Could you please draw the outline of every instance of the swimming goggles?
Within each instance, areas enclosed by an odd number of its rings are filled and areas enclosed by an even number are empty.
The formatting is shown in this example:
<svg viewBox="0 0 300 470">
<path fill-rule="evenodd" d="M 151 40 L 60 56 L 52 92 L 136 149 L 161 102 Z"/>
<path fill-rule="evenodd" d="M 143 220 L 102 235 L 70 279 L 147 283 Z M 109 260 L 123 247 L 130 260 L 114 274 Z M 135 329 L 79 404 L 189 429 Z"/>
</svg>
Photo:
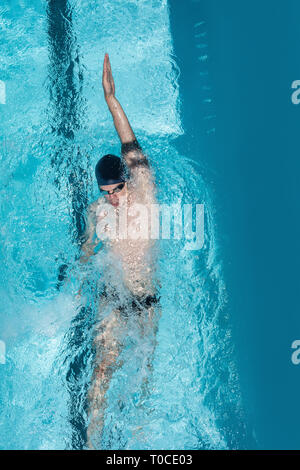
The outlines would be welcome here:
<svg viewBox="0 0 300 470">
<path fill-rule="evenodd" d="M 115 188 L 109 191 L 104 190 L 100 188 L 100 192 L 103 194 L 108 195 L 113 195 L 111 194 L 119 193 L 124 188 L 125 184 L 125 182 L 124 182 L 120 184 Z"/>
</svg>

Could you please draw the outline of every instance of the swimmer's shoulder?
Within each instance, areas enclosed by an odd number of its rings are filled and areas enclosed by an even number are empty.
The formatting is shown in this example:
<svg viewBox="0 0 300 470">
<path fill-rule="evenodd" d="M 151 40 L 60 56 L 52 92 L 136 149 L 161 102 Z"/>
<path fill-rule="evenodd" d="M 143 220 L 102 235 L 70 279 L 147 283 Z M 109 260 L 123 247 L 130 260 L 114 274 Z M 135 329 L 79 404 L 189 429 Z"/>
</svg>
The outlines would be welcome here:
<svg viewBox="0 0 300 470">
<path fill-rule="evenodd" d="M 107 203 L 104 197 L 100 197 L 94 201 L 89 205 L 88 210 L 93 213 L 96 214 L 99 209 L 104 208 L 107 206 Z"/>
<path fill-rule="evenodd" d="M 105 208 L 105 198 L 103 197 L 99 197 L 99 198 L 88 205 L 87 212 L 87 217 L 89 221 L 92 225 L 95 225 L 96 224 L 97 216 L 101 210 Z"/>
<path fill-rule="evenodd" d="M 99 218 L 102 218 L 107 215 L 107 210 L 109 207 L 109 205 L 106 200 L 104 196 L 100 197 L 92 203 L 90 204 L 89 209 L 89 210 L 92 215 L 94 220 L 99 220 Z"/>
<path fill-rule="evenodd" d="M 136 168 L 131 172 L 131 176 L 128 182 L 128 187 L 129 191 L 133 196 L 135 202 L 146 204 L 155 203 L 156 199 L 156 187 L 153 174 L 150 168 L 141 166 Z"/>
</svg>

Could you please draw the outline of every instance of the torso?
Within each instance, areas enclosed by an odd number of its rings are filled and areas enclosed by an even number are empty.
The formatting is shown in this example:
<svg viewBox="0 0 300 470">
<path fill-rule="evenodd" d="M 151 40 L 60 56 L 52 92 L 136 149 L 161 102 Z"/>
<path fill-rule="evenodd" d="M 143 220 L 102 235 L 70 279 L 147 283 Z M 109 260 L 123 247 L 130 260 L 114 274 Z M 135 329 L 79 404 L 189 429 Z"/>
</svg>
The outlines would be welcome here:
<svg viewBox="0 0 300 470">
<path fill-rule="evenodd" d="M 138 169 L 132 179 L 128 182 L 127 197 L 123 205 L 116 208 L 107 203 L 105 198 L 100 198 L 92 204 L 95 211 L 98 239 L 103 241 L 106 250 L 108 250 L 116 261 L 120 262 L 123 284 L 136 296 L 155 295 L 154 277 L 155 265 L 155 241 L 150 238 L 150 216 L 151 204 L 155 203 L 155 194 L 153 181 L 149 169 Z M 114 231 L 114 223 L 110 223 L 109 217 L 114 217 L 117 222 L 117 227 L 120 230 Z M 140 208 L 144 217 L 142 217 L 135 211 Z M 127 214 L 127 228 L 124 222 L 124 215 Z"/>
</svg>

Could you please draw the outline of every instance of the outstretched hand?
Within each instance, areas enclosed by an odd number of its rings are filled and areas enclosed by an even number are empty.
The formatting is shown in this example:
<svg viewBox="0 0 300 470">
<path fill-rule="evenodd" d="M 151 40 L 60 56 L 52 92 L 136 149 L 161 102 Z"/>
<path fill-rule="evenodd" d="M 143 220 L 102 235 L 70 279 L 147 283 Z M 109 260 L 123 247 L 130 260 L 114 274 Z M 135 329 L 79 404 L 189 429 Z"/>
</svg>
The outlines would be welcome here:
<svg viewBox="0 0 300 470">
<path fill-rule="evenodd" d="M 114 96 L 115 94 L 115 87 L 114 80 L 112 75 L 111 66 L 108 54 L 106 53 L 104 58 L 103 69 L 102 82 L 105 98 L 106 99 L 107 99 Z"/>
</svg>

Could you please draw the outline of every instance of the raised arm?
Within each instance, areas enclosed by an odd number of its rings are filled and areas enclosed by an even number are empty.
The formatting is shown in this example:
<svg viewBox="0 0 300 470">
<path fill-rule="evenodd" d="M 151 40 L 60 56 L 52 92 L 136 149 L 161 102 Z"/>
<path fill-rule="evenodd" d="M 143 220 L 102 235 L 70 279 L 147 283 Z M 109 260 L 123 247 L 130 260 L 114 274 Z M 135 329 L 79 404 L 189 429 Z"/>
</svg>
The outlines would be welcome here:
<svg viewBox="0 0 300 470">
<path fill-rule="evenodd" d="M 129 168 L 135 167 L 138 165 L 148 166 L 148 162 L 139 145 L 125 113 L 121 105 L 115 96 L 115 86 L 108 54 L 105 54 L 103 69 L 102 83 L 106 102 L 114 120 L 114 124 L 122 145 L 122 154 Z"/>
</svg>

